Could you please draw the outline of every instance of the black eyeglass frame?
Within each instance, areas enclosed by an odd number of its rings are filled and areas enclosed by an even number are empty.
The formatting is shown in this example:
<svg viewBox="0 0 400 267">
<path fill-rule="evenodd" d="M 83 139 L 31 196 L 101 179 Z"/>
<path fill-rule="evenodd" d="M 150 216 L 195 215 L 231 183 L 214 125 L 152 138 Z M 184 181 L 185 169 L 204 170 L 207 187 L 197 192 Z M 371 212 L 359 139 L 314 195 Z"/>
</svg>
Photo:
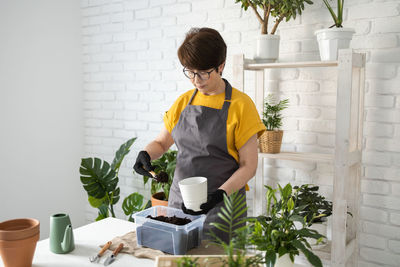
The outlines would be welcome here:
<svg viewBox="0 0 400 267">
<path fill-rule="evenodd" d="M 206 73 L 208 74 L 207 78 L 203 79 L 199 73 L 198 72 L 194 72 L 189 70 L 184 67 L 182 71 L 183 71 L 184 74 L 188 79 L 195 79 L 196 75 L 198 76 L 200 80 L 208 80 L 210 79 L 210 75 L 212 72 L 217 70 L 218 69 L 214 67 L 211 71 L 205 71 L 204 74 Z M 191 77 L 187 75 L 186 71 L 191 71 L 189 72 L 193 73 L 193 77 L 191 78 Z"/>
</svg>

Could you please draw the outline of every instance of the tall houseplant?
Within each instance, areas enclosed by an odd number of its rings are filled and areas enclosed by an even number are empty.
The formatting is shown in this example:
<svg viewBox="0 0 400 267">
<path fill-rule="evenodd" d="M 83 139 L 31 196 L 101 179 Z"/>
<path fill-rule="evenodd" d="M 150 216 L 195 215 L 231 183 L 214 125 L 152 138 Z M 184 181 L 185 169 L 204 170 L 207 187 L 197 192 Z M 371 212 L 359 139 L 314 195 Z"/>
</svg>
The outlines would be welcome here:
<svg viewBox="0 0 400 267">
<path fill-rule="evenodd" d="M 246 10 L 250 7 L 254 12 L 261 26 L 261 34 L 257 39 L 257 45 L 254 57 L 257 61 L 264 62 L 273 62 L 279 57 L 279 35 L 276 35 L 277 28 L 280 23 L 285 20 L 286 22 L 292 19 L 296 19 L 297 14 L 301 15 L 302 11 L 304 10 L 305 4 L 313 4 L 312 0 L 245 0 L 235 0 L 235 3 L 241 3 L 241 7 Z M 275 19 L 271 32 L 268 29 L 270 18 L 271 17 L 275 18 Z"/>
<path fill-rule="evenodd" d="M 119 179 L 118 175 L 121 164 L 126 155 L 130 152 L 130 148 L 136 139 L 135 137 L 122 144 L 115 154 L 115 156 L 111 164 L 106 161 L 96 157 L 94 158 L 82 158 L 79 171 L 80 173 L 80 179 L 84 188 L 88 195 L 88 200 L 91 206 L 98 209 L 98 215 L 96 221 L 106 218 L 110 216 L 115 217 L 114 205 L 120 200 L 120 189 L 118 186 Z M 143 204 L 143 197 L 138 193 L 134 193 L 125 198 L 122 208 L 128 217 L 128 220 L 133 220 L 131 216 L 133 212 L 141 210 L 145 208 Z"/>
<path fill-rule="evenodd" d="M 313 266 L 322 267 L 322 261 L 311 251 L 311 247 L 305 238 L 311 238 L 319 240 L 324 237 L 314 230 L 306 228 L 296 229 L 294 222 L 304 223 L 303 217 L 299 215 L 303 207 L 296 206 L 296 190 L 293 190 L 291 185 L 289 184 L 282 188 L 278 183 L 278 189 L 273 189 L 267 185 L 267 216 L 258 216 L 257 218 L 251 219 L 252 225 L 250 225 L 252 232 L 249 239 L 251 244 L 255 245 L 256 249 L 264 252 L 264 257 L 266 266 L 281 266 L 281 262 L 289 263 L 293 263 L 295 256 L 302 252 Z M 279 189 L 280 200 L 277 195 Z"/>
<path fill-rule="evenodd" d="M 343 16 L 344 0 L 337 0 L 337 12 L 335 13 L 329 1 L 332 0 L 323 0 L 323 1 L 331 16 L 333 20 L 334 24 L 327 29 L 323 29 L 315 31 L 319 45 L 320 54 L 321 60 L 325 61 L 332 60 L 337 60 L 338 56 L 338 50 L 341 49 L 349 48 L 352 36 L 355 32 L 355 30 L 351 28 L 343 28 Z"/>
<path fill-rule="evenodd" d="M 279 153 L 282 141 L 283 131 L 278 129 L 282 126 L 282 116 L 281 111 L 289 107 L 289 100 L 287 99 L 282 100 L 277 103 L 273 95 L 268 95 L 265 101 L 264 105 L 263 118 L 262 120 L 267 129 L 259 138 L 260 150 L 263 153 Z"/>
<path fill-rule="evenodd" d="M 176 150 L 169 150 L 160 157 L 160 158 L 152 161 L 151 163 L 155 168 L 155 173 L 160 173 L 162 170 L 168 174 L 168 182 L 164 183 L 160 183 L 153 179 L 147 176 L 143 176 L 143 181 L 145 186 L 151 179 L 151 190 L 152 200 L 153 202 L 154 198 L 160 200 L 165 201 L 164 205 L 167 205 L 168 201 L 170 188 L 172 184 L 173 179 L 176 166 L 176 162 L 177 152 Z"/>
</svg>

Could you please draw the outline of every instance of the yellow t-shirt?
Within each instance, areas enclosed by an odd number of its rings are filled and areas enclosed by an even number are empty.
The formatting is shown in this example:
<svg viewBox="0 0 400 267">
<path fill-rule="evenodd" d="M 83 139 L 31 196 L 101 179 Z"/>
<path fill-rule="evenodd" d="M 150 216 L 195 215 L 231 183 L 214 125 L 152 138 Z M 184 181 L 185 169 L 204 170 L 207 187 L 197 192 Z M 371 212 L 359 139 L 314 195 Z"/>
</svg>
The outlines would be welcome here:
<svg viewBox="0 0 400 267">
<path fill-rule="evenodd" d="M 250 97 L 244 93 L 232 87 L 232 92 L 231 103 L 228 111 L 227 124 L 227 139 L 228 153 L 231 155 L 239 162 L 239 149 L 256 133 L 260 136 L 266 128 L 262 122 L 254 104 Z M 164 115 L 164 123 L 167 130 L 171 133 L 173 129 L 178 122 L 181 113 L 187 105 L 194 91 L 194 88 L 181 95 Z M 198 91 L 195 96 L 192 102 L 192 105 L 199 105 L 217 109 L 221 109 L 223 105 L 225 97 L 225 92 L 217 95 L 205 95 Z"/>
</svg>

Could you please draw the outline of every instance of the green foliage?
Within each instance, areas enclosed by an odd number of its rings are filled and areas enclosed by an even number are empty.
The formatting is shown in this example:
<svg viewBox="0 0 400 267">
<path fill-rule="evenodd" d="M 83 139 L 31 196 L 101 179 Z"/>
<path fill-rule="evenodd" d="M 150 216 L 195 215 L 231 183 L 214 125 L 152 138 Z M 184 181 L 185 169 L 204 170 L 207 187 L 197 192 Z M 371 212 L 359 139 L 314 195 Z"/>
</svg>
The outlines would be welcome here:
<svg viewBox="0 0 400 267">
<path fill-rule="evenodd" d="M 305 7 L 305 3 L 310 5 L 314 3 L 310 0 L 235 0 L 235 3 L 241 3 L 241 7 L 246 11 L 250 6 L 255 13 L 255 14 L 261 25 L 261 34 L 268 34 L 268 21 L 270 16 L 275 17 L 275 22 L 270 34 L 275 34 L 278 26 L 281 21 L 285 20 L 286 22 L 293 18 L 296 19 L 297 14 L 301 15 Z M 261 13 L 257 10 L 260 9 Z"/>
<path fill-rule="evenodd" d="M 332 202 L 326 200 L 324 196 L 320 195 L 318 192 L 319 187 L 308 184 L 304 184 L 299 187 L 297 186 L 293 187 L 298 191 L 296 202 L 296 206 L 305 206 L 299 213 L 300 216 L 304 217 L 308 225 L 318 222 L 322 222 L 322 219 L 327 217 L 332 214 Z"/>
<path fill-rule="evenodd" d="M 292 185 L 288 184 L 282 188 L 278 183 L 278 189 L 273 189 L 267 185 L 267 216 L 261 216 L 249 219 L 251 232 L 249 236 L 249 242 L 255 246 L 257 250 L 265 251 L 264 258 L 266 266 L 274 266 L 277 259 L 276 254 L 280 257 L 287 253 L 293 262 L 295 256 L 302 252 L 313 266 L 322 267 L 321 261 L 316 255 L 312 253 L 310 245 L 305 238 L 307 237 L 319 240 L 324 237 L 317 232 L 317 231 L 305 228 L 297 230 L 293 222 L 298 221 L 304 225 L 304 219 L 299 215 L 304 207 L 296 205 L 296 197 L 297 191 L 292 189 Z M 276 196 L 279 189 L 280 199 Z"/>
<path fill-rule="evenodd" d="M 134 218 L 132 216 L 133 213 L 144 210 L 147 206 L 147 204 L 143 205 L 143 201 L 144 199 L 143 195 L 140 194 L 136 192 L 134 192 L 124 199 L 122 206 L 122 209 L 124 212 L 128 217 L 128 221 L 130 221 L 134 222 Z"/>
<path fill-rule="evenodd" d="M 268 131 L 271 131 L 275 129 L 279 129 L 282 125 L 282 118 L 281 111 L 287 108 L 288 108 L 289 103 L 289 99 L 282 100 L 277 104 L 273 104 L 277 102 L 273 96 L 274 95 L 268 95 L 265 100 L 263 116 L 262 120 Z"/>
<path fill-rule="evenodd" d="M 334 21 L 334 24 L 329 28 L 335 27 L 340 28 L 344 26 L 342 26 L 343 20 L 343 12 L 344 0 L 337 0 L 337 14 L 334 12 L 332 7 L 328 1 L 329 0 L 323 0 L 324 3 L 328 9 Z"/>
<path fill-rule="evenodd" d="M 194 258 L 194 259 L 189 256 L 184 256 L 176 260 L 178 267 L 198 267 L 201 265 L 198 262 L 199 257 Z"/>
<path fill-rule="evenodd" d="M 225 242 L 215 235 L 215 233 L 211 232 L 211 236 L 215 238 L 217 244 L 223 248 L 228 259 L 221 259 L 222 263 L 222 266 L 237 267 L 257 266 L 262 260 L 262 256 L 258 254 L 253 256 L 246 256 L 246 249 L 248 230 L 245 224 L 246 219 L 240 217 L 247 210 L 245 196 L 234 191 L 230 196 L 224 195 L 224 205 L 218 215 L 223 221 L 223 223 L 211 223 L 211 225 L 224 232 L 229 235 L 229 243 Z"/>
<path fill-rule="evenodd" d="M 129 153 L 129 149 L 137 138 L 131 138 L 123 144 L 120 147 L 116 152 L 114 159 L 111 165 L 108 162 L 98 158 L 81 158 L 81 165 L 79 170 L 80 174 L 80 179 L 84 188 L 88 195 L 88 200 L 91 206 L 98 209 L 98 216 L 96 220 L 100 220 L 109 217 L 110 213 L 112 217 L 115 217 L 114 209 L 113 206 L 120 200 L 120 189 L 117 185 L 119 180 L 118 175 L 119 169 L 124 158 Z"/>
<path fill-rule="evenodd" d="M 176 162 L 177 152 L 176 150 L 169 150 L 160 157 L 160 158 L 152 161 L 151 163 L 155 168 L 155 173 L 159 173 L 159 172 L 163 171 L 167 173 L 169 178 L 167 183 L 159 183 L 155 180 L 147 176 L 143 176 L 143 180 L 145 185 L 146 185 L 150 178 L 151 181 L 151 193 L 152 195 L 156 193 L 162 191 L 165 195 L 166 199 L 168 201 L 170 188 L 172 184 L 173 179 L 176 166 Z"/>
</svg>

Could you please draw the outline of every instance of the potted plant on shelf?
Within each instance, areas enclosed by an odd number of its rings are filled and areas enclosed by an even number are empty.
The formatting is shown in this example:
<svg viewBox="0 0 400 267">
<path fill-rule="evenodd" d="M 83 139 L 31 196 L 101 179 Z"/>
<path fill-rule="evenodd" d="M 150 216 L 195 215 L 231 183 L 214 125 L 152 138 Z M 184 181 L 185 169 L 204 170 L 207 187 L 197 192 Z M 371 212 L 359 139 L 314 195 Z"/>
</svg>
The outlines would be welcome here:
<svg viewBox="0 0 400 267">
<path fill-rule="evenodd" d="M 261 34 L 257 38 L 256 51 L 255 49 L 254 59 L 259 62 L 272 62 L 276 61 L 279 55 L 279 43 L 280 37 L 276 33 L 278 26 L 283 20 L 288 21 L 296 18 L 297 14 L 301 15 L 302 11 L 304 10 L 305 4 L 313 4 L 312 0 L 298 0 L 294 1 L 290 0 L 282 0 L 278 1 L 274 0 L 235 0 L 235 3 L 241 3 L 241 7 L 246 11 L 250 6 L 261 25 Z M 274 16 L 275 20 L 271 31 L 268 30 L 269 18 Z M 260 8 L 261 12 L 258 12 Z"/>
<path fill-rule="evenodd" d="M 143 176 L 144 186 L 151 180 L 151 193 L 152 197 L 151 198 L 152 206 L 161 205 L 168 206 L 168 202 L 170 187 L 171 187 L 174 175 L 176 164 L 177 150 L 169 150 L 160 157 L 160 158 L 152 161 L 151 164 L 155 167 L 154 171 L 155 173 L 166 172 L 168 175 L 168 182 L 164 183 L 157 182 L 155 179 L 151 179 L 147 176 Z"/>
<path fill-rule="evenodd" d="M 322 0 L 333 18 L 334 24 L 327 29 L 320 29 L 315 32 L 319 46 L 320 56 L 322 61 L 337 60 L 338 56 L 338 50 L 341 49 L 349 48 L 352 36 L 355 32 L 355 30 L 351 28 L 343 28 L 342 24 L 343 22 L 343 12 L 344 0 L 337 0 L 337 13 L 335 14 L 332 7 L 328 1 L 329 0 Z"/>
<path fill-rule="evenodd" d="M 120 200 L 120 189 L 118 186 L 119 179 L 118 175 L 120 167 L 125 156 L 130 152 L 130 148 L 136 139 L 135 137 L 122 144 L 117 151 L 111 165 L 106 161 L 96 157 L 94 158 L 82 158 L 79 171 L 80 173 L 80 179 L 84 188 L 88 195 L 88 200 L 91 206 L 98 209 L 98 215 L 96 221 L 106 218 L 110 216 L 115 217 L 114 205 Z M 133 193 L 124 199 L 122 208 L 130 221 L 132 221 L 132 213 L 143 209 L 148 205 L 143 205 L 143 196 L 138 193 Z"/>
<path fill-rule="evenodd" d="M 294 189 L 297 190 L 296 201 L 296 206 L 302 206 L 304 207 L 299 213 L 304 219 L 305 224 L 301 226 L 309 227 L 311 229 L 315 230 L 322 235 L 326 236 L 327 232 L 327 219 L 332 213 L 332 202 L 325 199 L 326 198 L 318 193 L 319 187 L 314 185 L 304 184 L 299 187 L 295 185 Z M 326 239 L 322 239 L 318 246 L 315 240 L 307 240 L 314 248 L 320 248 L 326 245 Z"/>
<path fill-rule="evenodd" d="M 253 223 L 249 226 L 252 230 L 249 240 L 253 244 L 257 250 L 265 252 L 264 257 L 266 266 L 274 266 L 278 267 L 287 266 L 293 266 L 295 256 L 302 252 L 310 263 L 314 266 L 322 267 L 322 261 L 310 249 L 311 247 L 305 238 L 321 239 L 323 236 L 316 231 L 308 228 L 297 229 L 294 224 L 295 221 L 304 223 L 303 217 L 299 215 L 303 207 L 296 206 L 296 198 L 295 196 L 296 190 L 293 191 L 292 187 L 289 182 L 283 189 L 278 183 L 280 197 L 279 201 L 277 195 L 277 190 L 265 185 L 267 189 L 267 216 L 260 216 L 248 220 Z"/>
<path fill-rule="evenodd" d="M 288 108 L 289 100 L 287 99 L 279 101 L 276 105 L 276 101 L 272 95 L 268 95 L 265 102 L 264 107 L 263 118 L 262 120 L 267 129 L 259 138 L 260 151 L 263 153 L 279 153 L 280 151 L 282 140 L 283 135 L 283 131 L 278 129 L 282 126 L 282 118 L 281 111 Z"/>
</svg>

